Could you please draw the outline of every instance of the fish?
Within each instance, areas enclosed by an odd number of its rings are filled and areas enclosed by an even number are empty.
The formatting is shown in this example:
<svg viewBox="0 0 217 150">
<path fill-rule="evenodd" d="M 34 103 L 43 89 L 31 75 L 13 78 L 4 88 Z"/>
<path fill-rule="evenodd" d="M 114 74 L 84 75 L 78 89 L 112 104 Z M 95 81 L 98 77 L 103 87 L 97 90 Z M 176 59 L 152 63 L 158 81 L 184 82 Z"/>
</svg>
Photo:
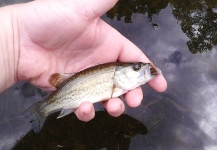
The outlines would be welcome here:
<svg viewBox="0 0 217 150">
<path fill-rule="evenodd" d="M 65 116 L 75 111 L 79 107 L 82 102 L 88 101 L 94 103 L 118 97 L 139 86 L 144 84 L 157 76 L 161 74 L 161 70 L 150 63 L 139 62 L 135 63 L 130 63 L 115 62 L 111 63 L 107 63 L 98 65 L 88 68 L 76 73 L 62 73 L 64 74 L 56 73 L 51 75 L 49 81 L 51 85 L 57 88 L 57 90 L 45 99 L 31 106 L 23 112 L 23 116 L 31 123 L 33 131 L 36 133 L 40 132 L 46 119 L 46 117 L 55 112 L 61 111 L 57 119 Z"/>
</svg>

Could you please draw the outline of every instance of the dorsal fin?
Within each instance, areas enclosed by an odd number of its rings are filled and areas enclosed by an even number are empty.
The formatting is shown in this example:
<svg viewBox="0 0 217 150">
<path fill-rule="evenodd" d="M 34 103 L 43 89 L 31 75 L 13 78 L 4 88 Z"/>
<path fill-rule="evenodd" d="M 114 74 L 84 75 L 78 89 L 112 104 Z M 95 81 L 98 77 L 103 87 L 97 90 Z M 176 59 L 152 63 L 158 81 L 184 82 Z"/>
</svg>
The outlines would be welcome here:
<svg viewBox="0 0 217 150">
<path fill-rule="evenodd" d="M 53 74 L 50 76 L 49 83 L 55 87 L 57 88 L 63 81 L 73 76 L 75 73 L 64 73 L 62 74 L 56 73 L 54 74 Z"/>
</svg>

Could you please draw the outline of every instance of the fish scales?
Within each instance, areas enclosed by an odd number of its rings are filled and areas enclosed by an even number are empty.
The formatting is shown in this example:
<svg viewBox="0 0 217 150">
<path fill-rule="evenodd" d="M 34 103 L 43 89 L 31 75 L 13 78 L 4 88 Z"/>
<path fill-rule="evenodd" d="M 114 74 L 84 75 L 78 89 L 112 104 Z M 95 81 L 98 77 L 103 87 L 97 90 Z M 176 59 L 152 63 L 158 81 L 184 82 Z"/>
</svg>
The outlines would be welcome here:
<svg viewBox="0 0 217 150">
<path fill-rule="evenodd" d="M 107 99 L 111 98 L 112 94 L 112 90 L 113 84 L 112 78 L 114 75 L 116 64 L 100 69 L 100 72 L 98 69 L 94 70 L 91 70 L 87 72 L 82 76 L 78 75 L 76 78 L 70 79 L 69 80 L 66 85 L 61 87 L 53 96 L 45 100 L 41 106 L 40 105 L 40 110 L 47 116 L 50 112 L 64 108 L 75 108 L 79 106 L 81 102 L 88 101 L 94 103 L 103 99 Z"/>
<path fill-rule="evenodd" d="M 56 73 L 50 76 L 49 82 L 54 86 L 57 87 L 57 90 L 43 101 L 42 101 L 31 106 L 24 111 L 23 115 L 32 125 L 33 129 L 36 133 L 40 131 L 48 115 L 54 112 L 61 110 L 61 112 L 57 118 L 60 118 L 69 114 L 73 112 L 82 102 L 87 101 L 93 103 L 105 100 L 112 98 L 117 97 L 151 80 L 162 72 L 156 67 L 149 63 L 137 62 L 139 63 L 111 63 L 103 64 L 88 68 L 75 74 L 69 74 L 65 73 L 62 74 Z"/>
</svg>

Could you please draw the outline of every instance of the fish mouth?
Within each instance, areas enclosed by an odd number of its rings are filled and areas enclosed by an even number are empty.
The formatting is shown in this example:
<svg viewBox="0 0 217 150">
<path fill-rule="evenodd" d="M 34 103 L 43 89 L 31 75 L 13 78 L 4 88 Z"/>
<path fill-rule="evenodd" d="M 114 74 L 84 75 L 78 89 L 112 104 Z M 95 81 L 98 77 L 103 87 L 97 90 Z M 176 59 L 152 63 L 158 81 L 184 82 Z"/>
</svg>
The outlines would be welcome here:
<svg viewBox="0 0 217 150">
<path fill-rule="evenodd" d="M 150 73 L 152 76 L 156 76 L 161 74 L 161 73 L 160 69 L 155 66 L 151 63 L 150 64 Z"/>
</svg>

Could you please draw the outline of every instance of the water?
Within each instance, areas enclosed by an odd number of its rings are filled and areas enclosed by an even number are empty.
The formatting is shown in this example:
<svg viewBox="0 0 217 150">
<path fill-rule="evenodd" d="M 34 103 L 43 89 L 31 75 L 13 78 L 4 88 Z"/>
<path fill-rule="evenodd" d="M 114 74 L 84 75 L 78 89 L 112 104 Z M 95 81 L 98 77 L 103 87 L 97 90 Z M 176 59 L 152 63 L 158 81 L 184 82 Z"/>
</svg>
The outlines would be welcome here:
<svg viewBox="0 0 217 150">
<path fill-rule="evenodd" d="M 142 49 L 147 56 L 161 69 L 168 82 L 168 89 L 163 93 L 158 93 L 149 88 L 147 85 L 143 87 L 145 97 L 141 105 L 137 108 L 126 108 L 125 114 L 118 118 L 114 118 L 107 115 L 99 104 L 96 105 L 97 112 L 95 119 L 88 123 L 84 123 L 76 119 L 74 115 L 67 116 L 59 120 L 55 119 L 56 114 L 49 117 L 42 131 L 38 134 L 34 134 L 30 129 L 30 125 L 22 118 L 17 118 L 0 125 L 0 146 L 3 150 L 12 148 L 17 149 L 110 149 L 130 149 L 142 150 L 146 149 L 161 150 L 167 149 L 174 150 L 213 150 L 217 149 L 217 87 L 216 51 L 217 38 L 217 4 L 214 0 L 198 1 L 191 0 L 175 1 L 164 1 L 120 0 L 118 5 L 113 9 L 102 17 L 108 23 Z M 22 111 L 35 102 L 45 97 L 47 93 L 33 87 L 26 83 L 19 83 L 7 91 L 0 95 L 0 120 L 4 121 L 20 115 Z"/>
</svg>

